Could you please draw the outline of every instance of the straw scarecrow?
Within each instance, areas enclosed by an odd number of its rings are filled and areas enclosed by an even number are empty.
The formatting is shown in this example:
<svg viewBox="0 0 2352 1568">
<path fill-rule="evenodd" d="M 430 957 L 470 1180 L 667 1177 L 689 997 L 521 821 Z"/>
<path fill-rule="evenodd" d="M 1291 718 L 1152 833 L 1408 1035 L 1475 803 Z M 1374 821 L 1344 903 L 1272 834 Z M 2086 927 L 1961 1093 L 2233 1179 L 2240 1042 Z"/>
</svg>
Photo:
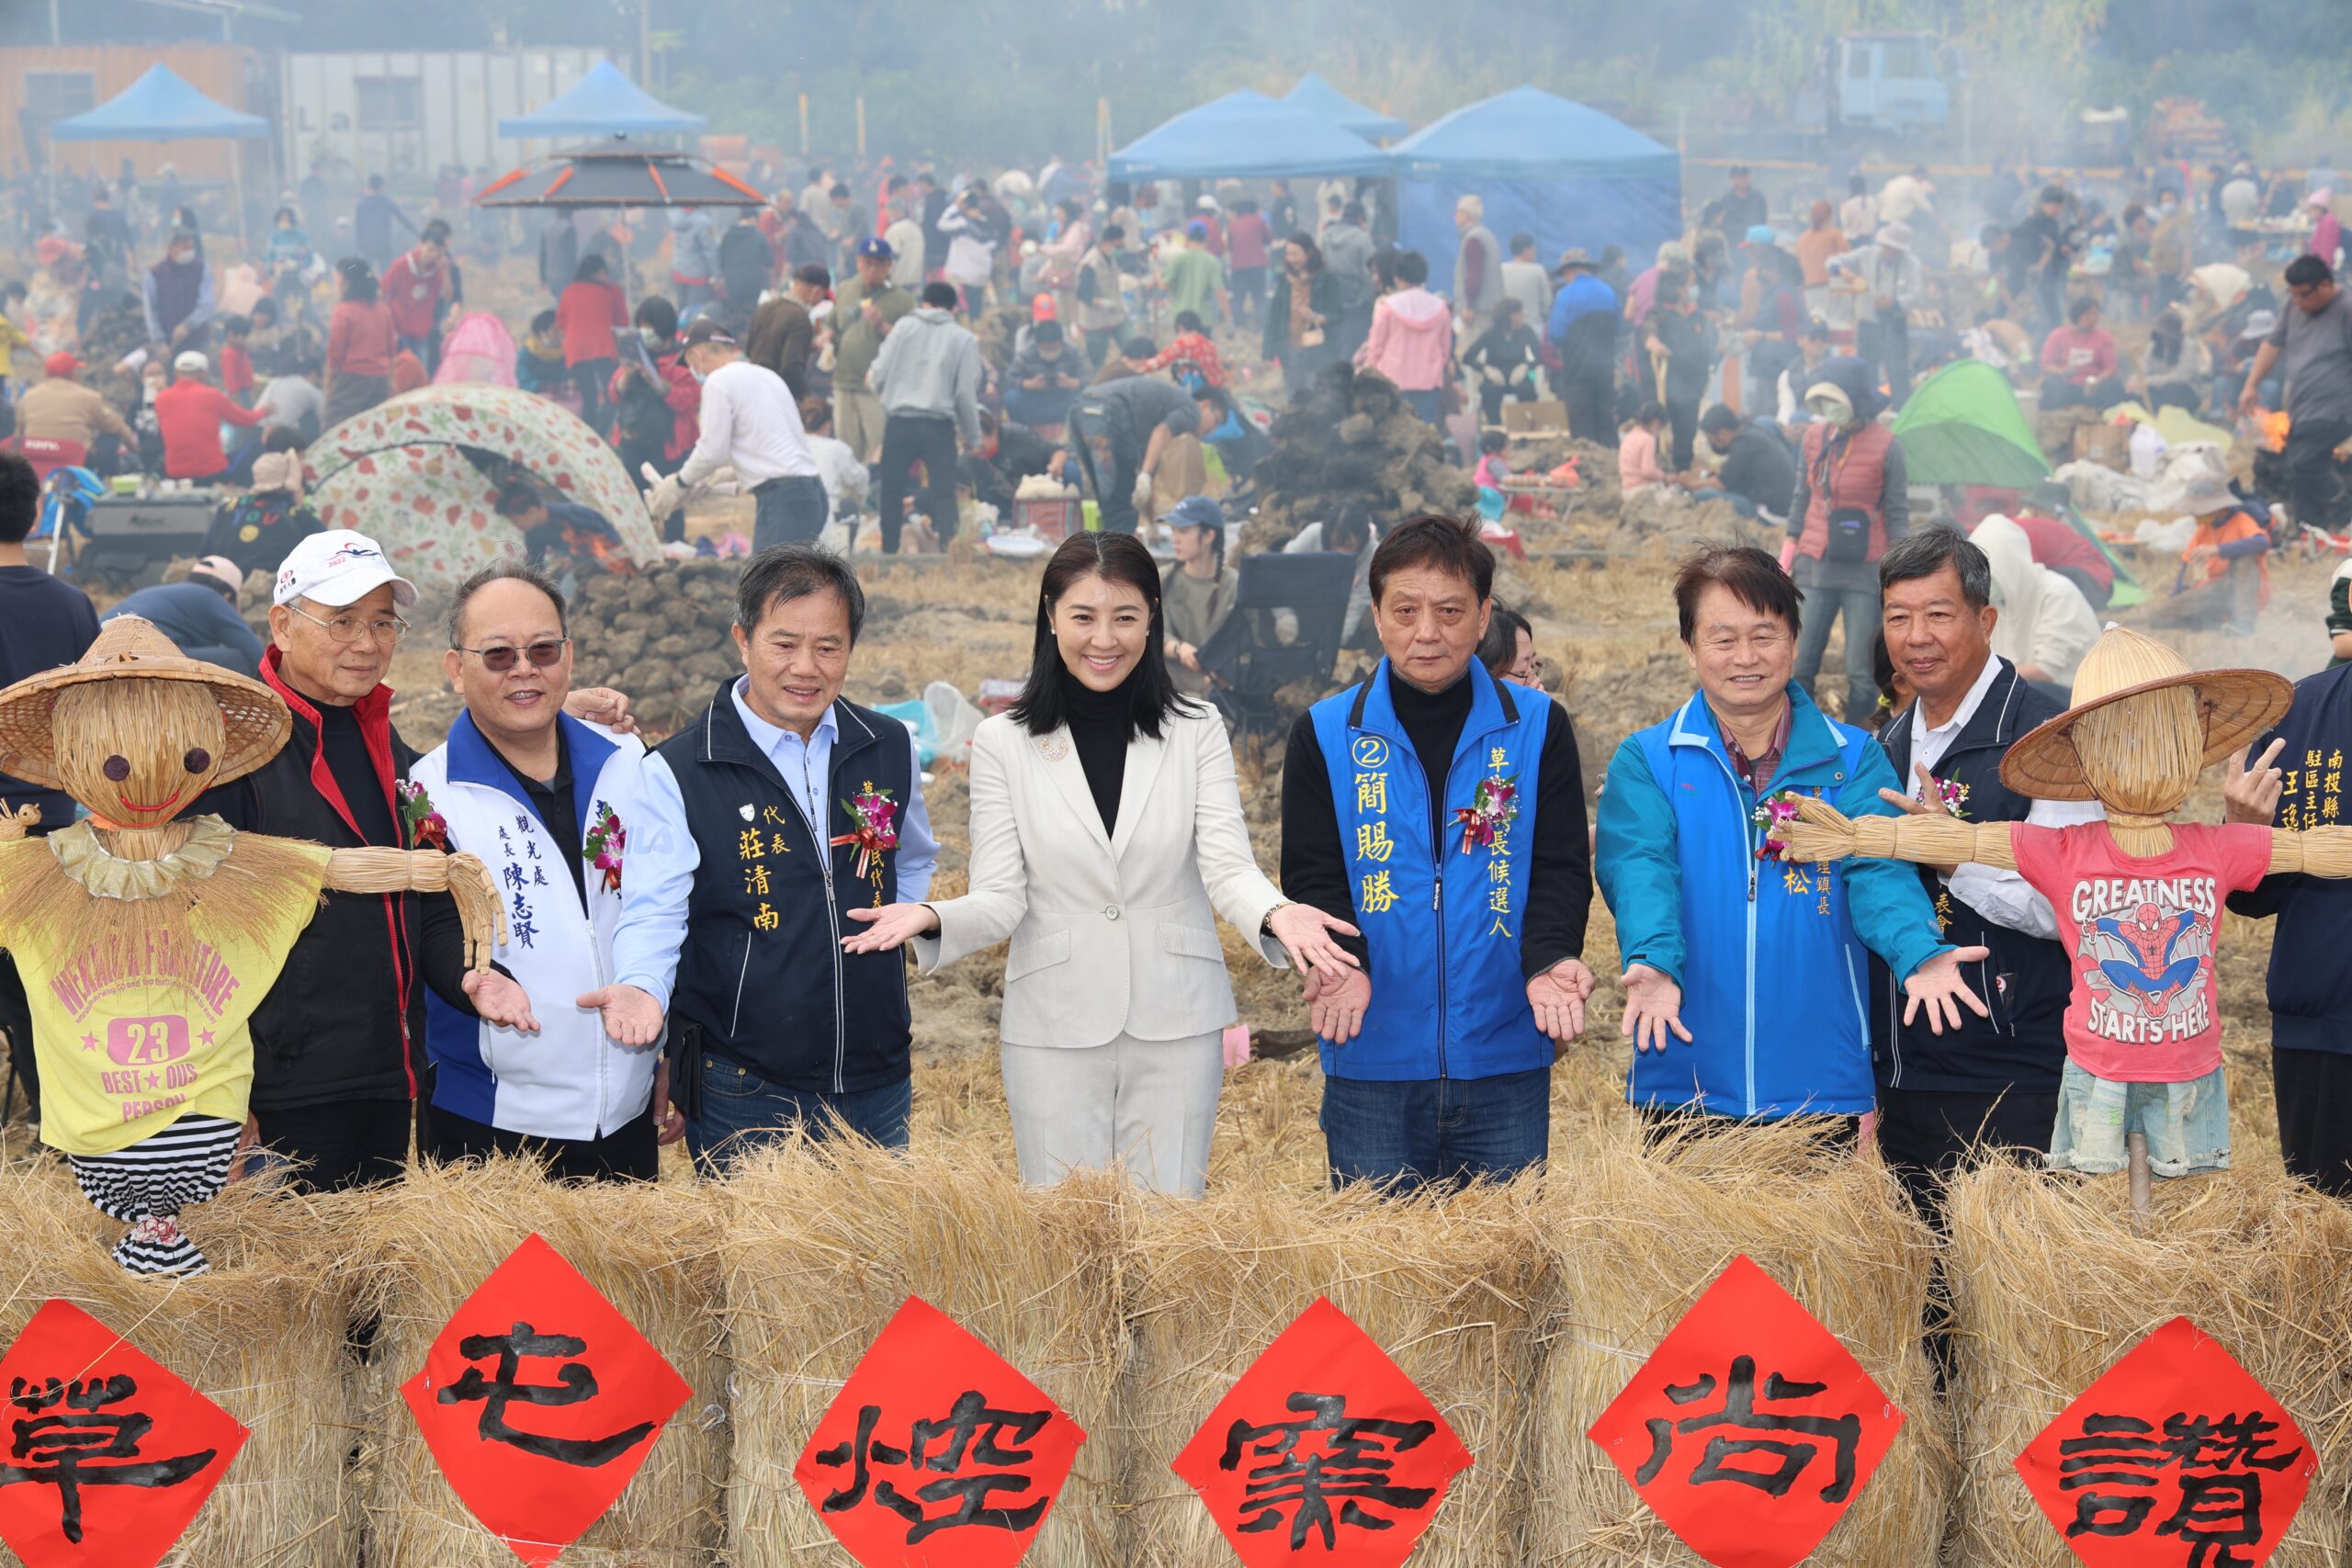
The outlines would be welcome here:
<svg viewBox="0 0 2352 1568">
<path fill-rule="evenodd" d="M 254 1066 L 248 1021 L 327 889 L 354 892 L 451 891 L 463 919 L 469 964 L 486 968 L 492 941 L 504 942 L 502 911 L 484 865 L 471 855 L 379 848 L 345 849 L 236 831 L 217 816 L 178 817 L 207 788 L 250 773 L 286 743 L 291 721 L 282 698 L 262 683 L 187 658 L 146 620 L 125 615 L 108 623 L 83 660 L 0 690 L 0 771 L 69 793 L 92 817 L 43 838 L 28 837 L 40 808 L 0 813 L 0 945 L 13 953 L 27 986 L 41 1090 L 41 1139 L 64 1154 L 85 1196 L 102 1212 L 132 1226 L 114 1254 L 133 1273 L 201 1272 L 207 1260 L 179 1231 L 177 1213 L 221 1190 L 246 1118 Z"/>
<path fill-rule="evenodd" d="M 2023 795 L 2102 803 L 2106 820 L 2057 830 L 2012 822 L 1970 824 L 1945 812 L 1931 790 L 1921 815 L 1850 820 L 1817 799 L 1777 800 L 1770 841 L 1788 861 L 1810 862 L 1856 856 L 1943 865 L 1968 863 L 2017 871 L 2052 903 L 2075 968 L 2064 1028 L 2068 1056 L 2048 1165 L 2091 1175 L 2130 1168 L 2134 1206 L 2145 1212 L 2148 1175 L 2180 1176 L 2228 1166 L 2227 1102 L 2212 964 L 2227 896 L 2275 874 L 2352 877 L 2352 832 L 2335 826 L 2297 832 L 2249 825 L 2210 827 L 2170 822 L 2203 769 L 2273 725 L 2290 706 L 2293 689 L 2282 676 L 2256 669 L 2192 671 L 2170 648 L 2126 628 L 2109 627 L 2078 668 L 2071 707 L 2019 739 L 2002 762 L 2002 782 Z"/>
</svg>

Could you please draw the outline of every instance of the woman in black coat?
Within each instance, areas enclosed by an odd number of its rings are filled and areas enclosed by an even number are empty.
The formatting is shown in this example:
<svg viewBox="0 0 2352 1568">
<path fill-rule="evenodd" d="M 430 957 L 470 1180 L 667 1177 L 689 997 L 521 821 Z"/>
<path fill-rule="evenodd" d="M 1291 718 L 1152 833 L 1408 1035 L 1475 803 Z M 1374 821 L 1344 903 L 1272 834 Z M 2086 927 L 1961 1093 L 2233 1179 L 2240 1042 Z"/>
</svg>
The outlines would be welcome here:
<svg viewBox="0 0 2352 1568">
<path fill-rule="evenodd" d="M 1264 320 L 1262 355 L 1282 364 L 1286 389 L 1295 398 L 1314 374 L 1337 356 L 1337 347 L 1329 340 L 1329 323 L 1339 311 L 1339 281 L 1326 270 L 1320 250 L 1310 236 L 1299 231 L 1283 242 L 1283 265 L 1273 283 Z"/>
</svg>

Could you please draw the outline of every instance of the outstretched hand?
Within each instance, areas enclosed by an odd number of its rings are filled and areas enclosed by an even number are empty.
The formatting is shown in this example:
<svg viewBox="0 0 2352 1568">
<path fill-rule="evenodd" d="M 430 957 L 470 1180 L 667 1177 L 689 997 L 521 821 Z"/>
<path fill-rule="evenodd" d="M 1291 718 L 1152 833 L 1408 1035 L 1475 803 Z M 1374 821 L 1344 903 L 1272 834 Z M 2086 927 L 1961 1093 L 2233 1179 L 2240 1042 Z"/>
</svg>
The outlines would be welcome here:
<svg viewBox="0 0 2352 1568">
<path fill-rule="evenodd" d="M 1359 966 L 1356 957 L 1331 939 L 1334 933 L 1350 936 L 1360 935 L 1359 928 L 1309 905 L 1293 902 L 1275 909 L 1269 921 L 1272 934 L 1283 944 L 1294 965 L 1303 971 L 1355 969 Z"/>
<path fill-rule="evenodd" d="M 842 939 L 842 949 L 852 953 L 894 951 L 908 942 L 939 930 L 939 917 L 930 905 L 920 903 L 896 903 L 877 908 L 854 908 L 844 911 L 850 919 L 865 928 Z"/>
<path fill-rule="evenodd" d="M 599 1010 L 605 1032 L 620 1045 L 637 1047 L 652 1044 L 662 1034 L 664 1014 L 662 1004 L 639 987 L 616 982 L 577 997 L 575 1006 Z"/>
<path fill-rule="evenodd" d="M 1650 1050 L 1666 1051 L 1669 1032 L 1686 1044 L 1694 1038 L 1679 1019 L 1682 990 L 1673 979 L 1648 965 L 1637 963 L 1628 966 L 1623 977 L 1626 998 L 1620 1033 L 1635 1041 L 1637 1055 Z"/>
<path fill-rule="evenodd" d="M 1565 1044 L 1580 1035 L 1586 1023 L 1585 1004 L 1595 987 L 1595 978 L 1580 959 L 1566 958 L 1527 982 L 1525 991 L 1539 1029 L 1556 1044 Z"/>
<path fill-rule="evenodd" d="M 1962 964 L 1981 963 L 1990 956 L 1989 947 L 1973 946 L 1942 953 L 1922 964 L 1904 984 L 1908 998 L 1902 1021 L 1908 1027 L 1924 1004 L 1932 1033 L 1943 1034 L 1947 1024 L 1956 1032 L 1964 1022 L 1960 1009 L 1962 1002 L 1979 1017 L 1989 1018 L 1988 1007 L 1966 984 L 1960 972 Z"/>
<path fill-rule="evenodd" d="M 540 1027 L 533 1011 L 526 990 L 514 979 L 494 970 L 468 970 L 460 984 L 482 1021 L 527 1034 L 537 1032 Z"/>
<path fill-rule="evenodd" d="M 1310 1010 L 1310 1025 L 1317 1036 L 1336 1045 L 1346 1045 L 1361 1032 L 1363 1020 L 1372 996 L 1369 977 L 1360 969 L 1339 967 L 1309 967 L 1305 972 L 1304 995 Z"/>
</svg>

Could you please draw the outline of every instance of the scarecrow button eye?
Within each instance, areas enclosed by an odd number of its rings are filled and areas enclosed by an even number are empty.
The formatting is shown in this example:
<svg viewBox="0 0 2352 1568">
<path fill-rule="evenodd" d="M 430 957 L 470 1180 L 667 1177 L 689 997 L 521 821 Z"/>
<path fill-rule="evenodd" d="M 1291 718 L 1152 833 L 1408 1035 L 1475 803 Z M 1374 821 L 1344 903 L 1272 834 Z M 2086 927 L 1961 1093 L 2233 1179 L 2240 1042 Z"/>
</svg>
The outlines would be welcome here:
<svg viewBox="0 0 2352 1568">
<path fill-rule="evenodd" d="M 107 756 L 102 766 L 102 772 L 108 780 L 119 783 L 127 778 L 131 767 L 125 757 L 118 754 Z"/>
<path fill-rule="evenodd" d="M 212 760 L 208 750 L 200 747 L 189 749 L 184 758 L 184 768 L 192 774 L 203 773 L 210 767 Z"/>
</svg>

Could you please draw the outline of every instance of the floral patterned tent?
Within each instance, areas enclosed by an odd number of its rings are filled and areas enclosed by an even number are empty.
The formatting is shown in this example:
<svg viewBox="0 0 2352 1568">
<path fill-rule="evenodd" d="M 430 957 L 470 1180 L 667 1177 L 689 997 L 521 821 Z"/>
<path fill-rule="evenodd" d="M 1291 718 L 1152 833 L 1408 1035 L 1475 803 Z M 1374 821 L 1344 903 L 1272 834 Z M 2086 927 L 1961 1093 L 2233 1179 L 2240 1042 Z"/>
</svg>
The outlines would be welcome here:
<svg viewBox="0 0 2352 1568">
<path fill-rule="evenodd" d="M 482 384 L 432 385 L 400 396 L 337 424 L 306 452 L 316 511 L 326 526 L 356 529 L 379 542 L 399 570 L 426 591 L 449 592 L 483 565 L 523 553 L 521 534 L 493 511 L 500 483 L 519 471 L 610 521 L 630 558 L 644 566 L 660 554 L 656 529 L 615 452 L 571 412 L 530 392 Z"/>
</svg>

